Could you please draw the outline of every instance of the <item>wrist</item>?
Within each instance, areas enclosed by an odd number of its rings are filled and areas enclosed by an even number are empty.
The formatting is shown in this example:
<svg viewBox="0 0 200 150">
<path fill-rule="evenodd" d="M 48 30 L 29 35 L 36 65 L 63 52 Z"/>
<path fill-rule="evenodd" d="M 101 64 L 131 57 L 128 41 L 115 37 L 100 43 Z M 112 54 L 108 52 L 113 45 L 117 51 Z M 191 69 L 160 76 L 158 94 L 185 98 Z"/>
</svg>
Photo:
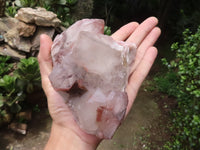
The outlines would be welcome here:
<svg viewBox="0 0 200 150">
<path fill-rule="evenodd" d="M 48 142 L 45 148 L 45 150 L 94 150 L 96 149 L 98 144 L 97 143 L 93 143 L 91 144 L 84 141 L 74 132 L 71 130 L 67 128 L 62 127 L 54 123 L 52 123 L 52 127 L 50 137 Z"/>
</svg>

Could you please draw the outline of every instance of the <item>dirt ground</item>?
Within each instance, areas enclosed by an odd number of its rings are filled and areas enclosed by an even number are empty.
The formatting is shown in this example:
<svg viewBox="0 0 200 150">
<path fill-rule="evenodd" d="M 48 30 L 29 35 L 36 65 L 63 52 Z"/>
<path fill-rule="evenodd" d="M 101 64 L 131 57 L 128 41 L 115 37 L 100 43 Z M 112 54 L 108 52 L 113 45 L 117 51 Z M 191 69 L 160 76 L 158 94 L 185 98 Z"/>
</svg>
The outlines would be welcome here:
<svg viewBox="0 0 200 150">
<path fill-rule="evenodd" d="M 149 92 L 145 92 L 145 88 L 142 88 L 139 93 L 134 103 L 133 107 L 128 116 L 120 127 L 115 134 L 112 140 L 106 140 L 102 142 L 99 146 L 97 150 L 141 150 L 146 149 L 159 150 L 161 145 L 168 139 L 168 134 L 166 130 L 166 125 L 168 124 L 168 120 L 164 114 L 160 111 L 159 107 L 159 103 L 156 102 L 158 98 L 153 94 Z M 0 150 L 42 150 L 47 142 L 49 136 L 51 125 L 51 119 L 48 113 L 48 109 L 43 109 L 38 113 L 34 113 L 32 121 L 28 125 L 28 130 L 27 135 L 21 135 L 13 132 L 8 129 L 0 129 Z"/>
</svg>

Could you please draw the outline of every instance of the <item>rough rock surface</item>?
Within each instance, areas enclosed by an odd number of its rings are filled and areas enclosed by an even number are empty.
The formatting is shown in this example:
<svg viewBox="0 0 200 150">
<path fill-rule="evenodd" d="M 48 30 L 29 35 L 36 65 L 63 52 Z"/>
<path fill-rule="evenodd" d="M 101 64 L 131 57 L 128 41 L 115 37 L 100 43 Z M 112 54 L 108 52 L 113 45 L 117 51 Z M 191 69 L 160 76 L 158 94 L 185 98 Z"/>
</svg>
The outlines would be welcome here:
<svg viewBox="0 0 200 150">
<path fill-rule="evenodd" d="M 27 8 L 21 8 L 16 15 L 15 18 L 17 18 L 17 19 L 22 21 L 26 23 L 33 23 L 39 26 L 51 26 L 55 27 L 59 26 L 61 22 L 57 17 L 57 15 L 52 12 L 46 10 L 46 9 L 38 7 L 37 9 Z"/>
<path fill-rule="evenodd" d="M 82 130 L 89 134 L 95 135 L 100 138 L 110 139 L 111 138 L 123 119 L 126 111 L 128 100 L 127 94 L 125 90 L 130 72 L 130 67 L 134 60 L 136 48 L 134 44 L 114 41 L 110 36 L 103 35 L 104 24 L 103 20 L 93 19 L 85 19 L 77 22 L 61 34 L 56 37 L 52 46 L 53 70 L 49 77 L 53 86 L 63 97 L 73 114 L 75 119 Z"/>
<path fill-rule="evenodd" d="M 10 56 L 16 59 L 20 59 L 25 58 L 27 57 L 23 54 L 21 54 L 7 45 L 4 44 L 0 46 L 0 55 Z"/>
<path fill-rule="evenodd" d="M 15 25 L 18 25 L 19 21 L 17 19 L 9 17 L 3 17 L 5 18 L 0 18 L 0 32 L 1 34 L 5 33 L 9 30 L 17 26 Z"/>
<path fill-rule="evenodd" d="M 50 27 L 38 26 L 34 24 L 26 23 L 23 22 L 15 18 L 7 17 L 2 17 L 4 18 L 0 18 L 0 54 L 3 55 L 8 55 L 14 58 L 15 59 L 19 59 L 23 58 L 27 56 L 37 56 L 39 49 L 40 43 L 39 39 L 41 34 L 46 34 L 53 38 L 55 33 L 55 27 Z"/>
<path fill-rule="evenodd" d="M 20 36 L 24 37 L 28 37 L 32 36 L 35 32 L 36 30 L 36 26 L 31 24 L 26 24 L 22 22 L 19 22 L 19 24 L 17 28 Z"/>
<path fill-rule="evenodd" d="M 30 39 L 24 38 L 19 36 L 19 32 L 18 32 L 17 28 L 14 28 L 12 29 L 8 31 L 6 31 L 8 32 L 4 34 L 5 42 L 9 44 L 8 45 L 12 47 L 12 48 L 16 48 L 21 51 L 28 52 L 30 52 L 32 44 L 31 46 L 31 44 Z"/>
</svg>

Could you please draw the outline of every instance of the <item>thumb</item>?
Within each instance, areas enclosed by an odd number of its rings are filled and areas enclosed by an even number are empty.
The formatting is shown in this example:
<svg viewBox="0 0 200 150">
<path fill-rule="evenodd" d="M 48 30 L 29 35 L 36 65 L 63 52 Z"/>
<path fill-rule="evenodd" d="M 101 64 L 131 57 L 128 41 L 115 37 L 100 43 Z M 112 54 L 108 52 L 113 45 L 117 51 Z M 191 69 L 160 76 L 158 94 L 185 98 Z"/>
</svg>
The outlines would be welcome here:
<svg viewBox="0 0 200 150">
<path fill-rule="evenodd" d="M 40 67 L 42 77 L 43 76 L 48 76 L 50 73 L 52 69 L 52 64 L 51 51 L 52 41 L 50 37 L 44 34 L 43 33 L 40 37 L 40 50 L 38 55 L 38 59 Z"/>
<path fill-rule="evenodd" d="M 52 67 L 53 63 L 52 65 L 51 51 L 52 41 L 50 37 L 44 34 L 43 33 L 40 37 L 40 50 L 38 55 L 38 59 L 40 70 L 42 81 L 42 86 L 46 94 L 47 95 L 48 95 L 51 86 L 51 84 L 48 77 L 52 70 Z"/>
</svg>

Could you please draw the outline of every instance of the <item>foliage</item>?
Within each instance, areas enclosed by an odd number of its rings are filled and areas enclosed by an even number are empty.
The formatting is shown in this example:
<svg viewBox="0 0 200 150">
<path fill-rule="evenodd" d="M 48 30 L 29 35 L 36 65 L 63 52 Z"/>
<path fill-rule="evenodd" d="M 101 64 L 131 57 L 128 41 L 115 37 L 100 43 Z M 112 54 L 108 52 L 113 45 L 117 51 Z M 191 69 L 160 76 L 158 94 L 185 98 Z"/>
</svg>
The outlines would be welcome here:
<svg viewBox="0 0 200 150">
<path fill-rule="evenodd" d="M 5 12 L 6 14 L 12 17 L 14 17 L 17 12 L 18 8 L 14 5 L 13 4 L 12 2 L 8 1 L 6 3 L 6 7 Z M 11 3 L 11 4 L 10 5 L 10 3 Z"/>
<path fill-rule="evenodd" d="M 27 93 L 32 93 L 34 90 L 34 86 L 40 86 L 41 77 L 40 76 L 39 67 L 37 59 L 35 57 L 31 57 L 27 59 L 21 59 L 19 64 L 18 62 L 18 68 L 15 72 L 16 78 L 17 76 L 19 80 L 21 84 L 21 86 L 22 84 L 24 88 L 25 87 Z"/>
<path fill-rule="evenodd" d="M 6 75 L 7 70 L 1 74 L 3 74 L 3 75 L 0 79 L 0 126 L 4 120 L 8 122 L 11 114 L 15 114 L 22 110 L 25 102 L 26 95 L 34 91 L 35 88 L 41 87 L 40 78 L 39 66 L 36 58 L 31 57 L 27 59 L 21 59 L 17 66 L 17 68 L 14 72 L 13 75 Z M 5 66 L 9 66 L 9 64 L 7 64 L 7 60 L 9 60 L 9 57 L 2 57 L 4 56 L 0 57 L 0 60 L 6 64 Z"/>
<path fill-rule="evenodd" d="M 9 56 L 6 56 L 6 57 L 0 56 L 0 77 L 8 73 L 12 67 L 14 65 L 10 64 L 6 63 L 10 60 L 10 58 Z"/>
<path fill-rule="evenodd" d="M 104 29 L 104 34 L 107 35 L 111 35 L 111 27 L 105 26 Z"/>
<path fill-rule="evenodd" d="M 156 87 L 158 90 L 160 92 L 168 94 L 170 96 L 174 96 L 175 98 L 178 94 L 177 81 L 177 77 L 176 73 L 173 72 L 169 72 L 164 75 L 159 76 L 154 78 L 155 84 L 156 82 Z"/>
<path fill-rule="evenodd" d="M 2 95 L 2 101 L 5 103 L 3 104 L 9 107 L 9 111 L 13 112 L 11 113 L 16 113 L 20 111 L 21 109 L 21 105 L 20 107 L 19 102 L 24 100 L 25 96 L 23 92 L 19 86 L 18 86 L 17 82 L 17 78 L 13 76 L 5 75 L 4 77 L 0 79 L 0 87 L 2 92 L 3 90 Z"/>
<path fill-rule="evenodd" d="M 200 26 L 195 34 L 193 34 L 187 28 L 183 33 L 183 44 L 176 43 L 172 44 L 171 49 L 176 52 L 176 58 L 170 62 L 163 58 L 163 62 L 168 68 L 169 72 L 172 72 L 176 74 L 176 78 L 175 85 L 171 84 L 171 89 L 177 90 L 175 91 L 178 103 L 178 107 L 173 112 L 173 125 L 172 129 L 177 132 L 176 133 L 172 142 L 167 143 L 164 148 L 168 150 L 184 150 L 182 149 L 191 150 L 195 150 L 199 149 L 200 145 L 200 88 L 200 31 Z M 164 88 L 170 88 L 168 85 Z M 167 89 L 164 90 L 168 91 Z M 169 77 L 164 77 L 167 78 Z"/>
<path fill-rule="evenodd" d="M 186 93 L 196 98 L 200 98 L 200 75 L 199 77 L 200 71 L 200 26 L 195 34 L 191 34 L 191 32 L 187 29 L 183 32 L 184 42 L 182 45 L 177 42 L 173 44 L 172 45 L 172 51 L 176 51 L 176 59 L 172 61 L 169 64 L 164 58 L 163 61 L 168 67 L 170 70 L 178 69 L 177 76 L 178 74 L 179 80 L 180 78 L 179 83 L 180 95 L 177 96 L 180 97 L 182 96 L 182 94 Z"/>
</svg>

